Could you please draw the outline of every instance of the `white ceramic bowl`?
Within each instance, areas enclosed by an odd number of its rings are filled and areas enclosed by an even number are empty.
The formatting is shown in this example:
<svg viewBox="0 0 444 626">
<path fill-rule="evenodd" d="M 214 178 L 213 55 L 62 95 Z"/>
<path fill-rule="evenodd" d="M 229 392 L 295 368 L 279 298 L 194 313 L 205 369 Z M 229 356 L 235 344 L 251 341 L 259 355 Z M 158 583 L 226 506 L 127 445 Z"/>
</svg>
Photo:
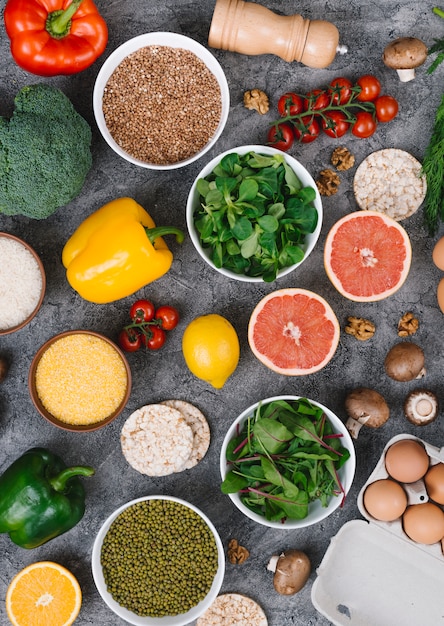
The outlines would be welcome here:
<svg viewBox="0 0 444 626">
<path fill-rule="evenodd" d="M 310 174 L 304 166 L 292 156 L 269 146 L 257 145 L 245 145 L 223 152 L 206 164 L 197 176 L 190 190 L 188 197 L 186 211 L 187 227 L 192 241 L 199 255 L 214 269 L 226 277 L 245 282 L 262 283 L 263 279 L 259 277 L 251 277 L 222 268 L 217 268 L 211 260 L 209 250 L 204 248 L 201 243 L 194 222 L 194 214 L 199 202 L 199 194 L 197 188 L 197 181 L 208 176 L 219 163 L 224 156 L 233 153 L 243 155 L 249 152 L 254 152 L 268 155 L 281 154 L 300 180 L 303 186 L 313 187 L 316 193 L 314 205 L 318 213 L 318 222 L 314 232 L 306 236 L 304 258 L 298 263 L 282 269 L 278 273 L 277 278 L 285 276 L 300 266 L 313 250 L 318 240 L 321 231 L 323 215 L 323 210 L 321 198 L 315 182 Z"/>
<path fill-rule="evenodd" d="M 106 59 L 97 76 L 93 92 L 93 108 L 96 122 L 103 137 L 112 149 L 123 158 L 136 165 L 155 170 L 169 170 L 185 166 L 203 156 L 215 143 L 224 129 L 228 116 L 230 105 L 230 97 L 228 85 L 223 69 L 210 51 L 193 39 L 180 34 L 169 32 L 153 32 L 140 35 L 129 40 L 120 46 Z M 119 64 L 130 54 L 144 47 L 153 45 L 164 46 L 174 48 L 181 48 L 190 51 L 203 61 L 218 81 L 221 92 L 222 108 L 221 117 L 216 131 L 209 142 L 199 151 L 187 159 L 171 164 L 164 165 L 144 162 L 129 154 L 120 147 L 109 132 L 105 120 L 102 103 L 104 89 L 110 77 Z"/>
<path fill-rule="evenodd" d="M 328 517 L 340 506 L 343 500 L 343 495 L 332 496 L 327 507 L 323 507 L 319 501 L 310 503 L 307 517 L 300 520 L 294 519 L 283 521 L 269 521 L 264 517 L 252 511 L 242 503 L 238 493 L 228 494 L 236 507 L 245 515 L 253 521 L 272 528 L 293 530 L 313 525 Z M 353 481 L 356 465 L 356 457 L 353 442 L 343 422 L 329 409 L 320 403 L 308 398 L 309 402 L 321 408 L 326 415 L 335 432 L 342 435 L 341 443 L 350 453 L 350 457 L 339 470 L 339 477 L 345 493 L 349 491 Z M 257 402 L 242 412 L 238 418 L 231 425 L 223 441 L 220 457 L 220 470 L 223 481 L 230 469 L 226 459 L 227 445 L 236 436 L 244 421 L 253 415 L 259 404 Z M 262 405 L 278 400 L 299 400 L 301 396 L 283 395 L 268 398 L 261 401 Z"/>
<path fill-rule="evenodd" d="M 225 557 L 223 545 L 217 531 L 212 523 L 206 515 L 196 507 L 190 503 L 175 497 L 163 495 L 152 495 L 133 500 L 123 505 L 111 514 L 99 530 L 93 546 L 91 562 L 94 582 L 102 598 L 111 610 L 122 619 L 136 626 L 184 626 L 195 620 L 207 610 L 217 597 L 223 582 L 225 570 Z M 114 520 L 126 509 L 137 503 L 155 499 L 166 500 L 175 502 L 185 506 L 197 513 L 204 521 L 212 532 L 216 543 L 218 554 L 218 569 L 209 592 L 203 600 L 186 613 L 158 618 L 139 616 L 118 604 L 107 590 L 101 565 L 101 551 L 104 538 Z"/>
</svg>

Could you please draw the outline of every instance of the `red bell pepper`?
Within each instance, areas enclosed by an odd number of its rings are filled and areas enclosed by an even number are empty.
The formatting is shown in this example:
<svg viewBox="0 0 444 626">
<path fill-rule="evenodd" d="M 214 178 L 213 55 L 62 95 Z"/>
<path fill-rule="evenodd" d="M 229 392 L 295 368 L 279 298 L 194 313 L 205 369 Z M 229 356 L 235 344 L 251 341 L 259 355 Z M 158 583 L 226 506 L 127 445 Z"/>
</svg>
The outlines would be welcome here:
<svg viewBox="0 0 444 626">
<path fill-rule="evenodd" d="M 106 23 L 100 15 L 96 6 L 92 0 L 8 0 L 4 12 L 4 19 L 7 34 L 11 41 L 11 53 L 17 64 L 28 72 L 42 76 L 68 75 L 80 72 L 90 66 L 104 51 L 108 40 L 108 31 Z"/>
</svg>

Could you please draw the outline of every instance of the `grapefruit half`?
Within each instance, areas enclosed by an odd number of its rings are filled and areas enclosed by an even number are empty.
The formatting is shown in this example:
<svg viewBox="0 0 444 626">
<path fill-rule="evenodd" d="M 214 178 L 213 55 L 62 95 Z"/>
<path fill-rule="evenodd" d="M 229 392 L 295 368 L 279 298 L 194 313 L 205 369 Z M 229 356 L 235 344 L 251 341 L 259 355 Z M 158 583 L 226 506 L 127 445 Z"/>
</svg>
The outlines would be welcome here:
<svg viewBox="0 0 444 626">
<path fill-rule="evenodd" d="M 251 315 L 248 328 L 248 339 L 251 350 L 262 363 L 275 372 L 289 376 L 306 375 L 320 370 L 331 360 L 338 346 L 340 334 L 340 328 L 338 320 L 330 305 L 320 296 L 308 290 L 297 288 L 287 288 L 272 292 L 259 301 Z"/>
<path fill-rule="evenodd" d="M 412 251 L 409 236 L 403 227 L 391 217 L 375 211 L 367 210 L 348 214 L 335 223 L 327 235 L 324 250 L 324 263 L 327 274 L 334 287 L 346 298 L 359 302 L 371 302 L 385 299 L 397 291 L 407 279 L 411 263 Z"/>
</svg>

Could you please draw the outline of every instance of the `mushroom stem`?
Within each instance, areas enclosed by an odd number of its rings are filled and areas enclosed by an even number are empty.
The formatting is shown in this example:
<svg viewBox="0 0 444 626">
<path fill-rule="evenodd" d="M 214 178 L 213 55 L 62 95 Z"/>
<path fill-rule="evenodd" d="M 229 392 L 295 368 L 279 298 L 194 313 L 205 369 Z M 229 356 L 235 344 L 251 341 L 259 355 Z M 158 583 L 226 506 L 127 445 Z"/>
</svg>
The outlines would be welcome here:
<svg viewBox="0 0 444 626">
<path fill-rule="evenodd" d="M 413 68 L 409 68 L 407 69 L 399 69 L 398 68 L 397 73 L 401 82 L 408 82 L 414 79 L 415 77 L 415 69 Z"/>
</svg>

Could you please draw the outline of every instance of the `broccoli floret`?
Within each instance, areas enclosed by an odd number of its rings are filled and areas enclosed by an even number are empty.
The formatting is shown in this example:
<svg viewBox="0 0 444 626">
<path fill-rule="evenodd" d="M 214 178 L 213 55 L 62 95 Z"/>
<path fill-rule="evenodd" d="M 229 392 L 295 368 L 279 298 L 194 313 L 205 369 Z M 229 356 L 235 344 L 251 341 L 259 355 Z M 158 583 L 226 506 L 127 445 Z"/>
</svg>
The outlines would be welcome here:
<svg viewBox="0 0 444 626">
<path fill-rule="evenodd" d="M 43 219 L 49 217 L 59 208 L 67 204 L 80 193 L 92 164 L 91 145 L 91 128 L 85 119 L 78 114 L 68 97 L 57 88 L 43 83 L 22 88 L 15 97 L 15 108 L 11 118 L 0 117 L 0 212 L 9 215 L 21 214 L 34 219 Z"/>
</svg>

